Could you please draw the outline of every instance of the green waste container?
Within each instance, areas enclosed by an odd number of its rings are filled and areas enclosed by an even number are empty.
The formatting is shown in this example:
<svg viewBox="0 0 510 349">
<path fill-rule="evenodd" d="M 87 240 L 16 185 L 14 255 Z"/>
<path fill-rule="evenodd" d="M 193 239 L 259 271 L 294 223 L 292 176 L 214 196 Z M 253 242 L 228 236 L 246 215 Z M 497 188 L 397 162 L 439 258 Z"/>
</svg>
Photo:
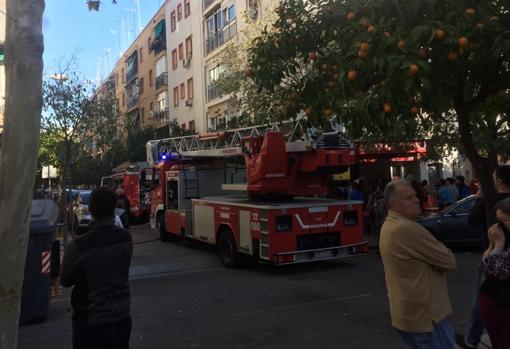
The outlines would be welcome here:
<svg viewBox="0 0 510 349">
<path fill-rule="evenodd" d="M 58 207 L 53 200 L 33 200 L 31 210 L 30 232 L 25 265 L 21 304 L 20 315 L 20 323 L 23 324 L 45 321 L 47 317 L 51 294 L 51 255 L 52 245 L 55 238 L 55 231 L 58 215 Z"/>
</svg>

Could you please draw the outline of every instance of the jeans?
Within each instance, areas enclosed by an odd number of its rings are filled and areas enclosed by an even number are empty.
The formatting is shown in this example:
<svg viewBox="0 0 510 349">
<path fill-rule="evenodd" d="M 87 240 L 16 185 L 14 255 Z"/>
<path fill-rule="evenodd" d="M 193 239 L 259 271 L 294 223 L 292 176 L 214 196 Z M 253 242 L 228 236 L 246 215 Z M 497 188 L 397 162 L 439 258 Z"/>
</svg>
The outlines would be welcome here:
<svg viewBox="0 0 510 349">
<path fill-rule="evenodd" d="M 90 324 L 73 322 L 73 334 L 72 339 L 73 349 L 129 349 L 129 341 L 132 325 L 132 321 L 130 317 L 114 322 L 99 324 Z"/>
<path fill-rule="evenodd" d="M 478 267 L 478 271 L 474 296 L 472 301 L 470 321 L 468 333 L 466 339 L 469 345 L 476 347 L 480 343 L 481 337 L 484 331 L 484 326 L 483 322 L 481 318 L 479 306 L 479 294 L 481 279 L 485 269 L 485 265 L 482 260 Z"/>
<path fill-rule="evenodd" d="M 456 349 L 454 330 L 450 317 L 448 317 L 436 324 L 433 324 L 433 331 L 424 333 L 408 332 L 397 330 L 401 337 L 404 349 Z"/>
</svg>

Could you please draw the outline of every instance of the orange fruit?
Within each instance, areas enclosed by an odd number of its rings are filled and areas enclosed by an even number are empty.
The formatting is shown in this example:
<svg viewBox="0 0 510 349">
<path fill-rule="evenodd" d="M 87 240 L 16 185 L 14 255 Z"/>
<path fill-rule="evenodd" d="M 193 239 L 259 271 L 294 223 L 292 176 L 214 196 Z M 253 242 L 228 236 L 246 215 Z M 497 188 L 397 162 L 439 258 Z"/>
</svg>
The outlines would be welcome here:
<svg viewBox="0 0 510 349">
<path fill-rule="evenodd" d="M 437 40 L 441 40 L 445 35 L 445 31 L 441 29 L 436 29 L 435 34 L 435 39 Z"/>
<path fill-rule="evenodd" d="M 476 14 L 476 10 L 472 8 L 467 8 L 465 11 L 466 14 L 469 15 L 474 15 Z"/>
<path fill-rule="evenodd" d="M 313 61 L 315 61 L 317 58 L 317 53 L 315 52 L 310 52 L 309 55 L 309 59 Z"/>
<path fill-rule="evenodd" d="M 385 30 L 384 34 L 387 38 L 391 37 L 391 33 L 386 31 Z"/>
<path fill-rule="evenodd" d="M 483 29 L 484 28 L 484 24 L 482 22 L 478 22 L 477 24 L 476 22 L 476 27 L 479 29 Z"/>
<path fill-rule="evenodd" d="M 328 69 L 328 65 L 326 64 L 322 64 L 321 68 L 323 72 L 324 71 L 327 71 Z"/>
<path fill-rule="evenodd" d="M 353 12 L 349 12 L 347 16 L 347 20 L 349 21 L 353 21 L 356 17 L 355 13 Z"/>
<path fill-rule="evenodd" d="M 457 53 L 456 53 L 452 51 L 448 53 L 447 58 L 449 61 L 453 61 L 452 62 L 457 60 L 458 58 L 458 57 Z"/>
<path fill-rule="evenodd" d="M 368 51 L 369 47 L 370 47 L 368 43 L 364 42 L 366 43 L 362 43 L 360 46 L 360 50 L 367 51 Z"/>
<path fill-rule="evenodd" d="M 367 57 L 368 53 L 368 52 L 363 50 L 359 50 L 358 53 L 358 57 L 361 59 L 365 59 Z"/>
<path fill-rule="evenodd" d="M 469 41 L 467 37 L 463 36 L 458 39 L 458 42 L 459 46 L 464 48 L 468 46 Z"/>
<path fill-rule="evenodd" d="M 406 44 L 404 40 L 400 39 L 397 44 L 397 47 L 401 49 L 404 49 L 406 46 Z"/>
<path fill-rule="evenodd" d="M 358 75 L 357 71 L 353 70 L 352 70 L 350 71 L 349 71 L 347 75 L 348 79 L 348 80 L 352 81 L 356 79 L 358 76 Z"/>
<path fill-rule="evenodd" d="M 334 73 L 338 72 L 338 67 L 339 69 L 338 65 L 334 64 L 333 66 L 332 64 L 332 69 Z"/>
<path fill-rule="evenodd" d="M 496 21 L 500 18 L 497 16 L 493 16 L 489 18 L 491 21 Z"/>
<path fill-rule="evenodd" d="M 423 59 L 427 58 L 428 54 L 427 50 L 425 48 L 421 48 L 417 51 L 417 55 L 421 58 Z"/>
<path fill-rule="evenodd" d="M 414 77 L 417 73 L 419 69 L 419 67 L 415 64 L 411 64 L 408 69 L 408 76 L 410 77 Z"/>
<path fill-rule="evenodd" d="M 415 115 L 419 112 L 419 108 L 416 106 L 412 106 L 410 109 L 410 113 L 413 115 Z"/>
<path fill-rule="evenodd" d="M 391 113 L 392 109 L 391 104 L 389 103 L 385 103 L 383 107 L 385 113 Z"/>
<path fill-rule="evenodd" d="M 370 26 L 370 22 L 367 18 L 363 18 L 365 19 L 362 19 L 361 24 L 366 28 L 368 28 Z"/>
<path fill-rule="evenodd" d="M 367 30 L 370 34 L 371 33 L 375 32 L 375 27 L 371 25 L 371 26 L 368 27 Z"/>
<path fill-rule="evenodd" d="M 333 110 L 329 108 L 324 110 L 324 115 L 329 118 L 330 117 L 333 115 Z"/>
</svg>

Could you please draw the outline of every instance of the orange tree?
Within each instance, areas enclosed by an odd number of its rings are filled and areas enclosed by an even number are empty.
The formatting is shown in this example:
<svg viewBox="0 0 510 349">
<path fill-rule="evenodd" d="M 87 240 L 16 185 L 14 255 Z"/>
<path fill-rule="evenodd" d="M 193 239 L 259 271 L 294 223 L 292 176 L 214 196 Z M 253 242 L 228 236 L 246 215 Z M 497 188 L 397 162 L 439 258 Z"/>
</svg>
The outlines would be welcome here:
<svg viewBox="0 0 510 349">
<path fill-rule="evenodd" d="M 270 30 L 266 30 L 254 41 L 250 52 L 243 86 L 245 99 L 255 113 L 271 120 L 286 119 L 303 110 L 313 123 L 321 123 L 336 114 L 354 138 L 374 138 L 392 141 L 439 135 L 446 135 L 459 141 L 459 147 L 469 159 L 489 198 L 494 198 L 491 172 L 501 154 L 510 149 L 508 129 L 508 91 L 510 87 L 510 5 L 508 1 L 419 0 L 341 0 L 283 0 L 277 11 L 279 16 Z"/>
</svg>

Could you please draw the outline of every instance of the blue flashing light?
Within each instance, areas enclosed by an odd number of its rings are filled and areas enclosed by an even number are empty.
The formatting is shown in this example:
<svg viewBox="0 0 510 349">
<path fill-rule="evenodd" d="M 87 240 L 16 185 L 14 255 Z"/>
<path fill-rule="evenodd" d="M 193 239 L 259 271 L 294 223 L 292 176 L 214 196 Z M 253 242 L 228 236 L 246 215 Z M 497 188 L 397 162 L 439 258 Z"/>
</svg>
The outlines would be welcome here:
<svg viewBox="0 0 510 349">
<path fill-rule="evenodd" d="M 161 160 L 167 160 L 168 156 L 167 154 L 162 154 L 161 156 Z"/>
</svg>

